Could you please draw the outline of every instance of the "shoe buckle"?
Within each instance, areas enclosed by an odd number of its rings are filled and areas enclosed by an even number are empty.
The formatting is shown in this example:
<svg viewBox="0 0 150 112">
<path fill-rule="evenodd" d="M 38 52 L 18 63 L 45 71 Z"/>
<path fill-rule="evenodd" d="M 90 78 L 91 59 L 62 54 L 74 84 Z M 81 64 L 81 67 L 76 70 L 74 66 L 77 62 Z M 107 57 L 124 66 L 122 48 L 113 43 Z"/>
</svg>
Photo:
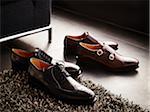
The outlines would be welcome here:
<svg viewBox="0 0 150 112">
<path fill-rule="evenodd" d="M 110 54 L 109 56 L 109 60 L 113 61 L 115 59 L 115 55 L 114 54 Z"/>
<path fill-rule="evenodd" d="M 97 50 L 97 55 L 100 56 L 104 53 L 102 49 L 98 49 L 100 50 Z"/>
</svg>

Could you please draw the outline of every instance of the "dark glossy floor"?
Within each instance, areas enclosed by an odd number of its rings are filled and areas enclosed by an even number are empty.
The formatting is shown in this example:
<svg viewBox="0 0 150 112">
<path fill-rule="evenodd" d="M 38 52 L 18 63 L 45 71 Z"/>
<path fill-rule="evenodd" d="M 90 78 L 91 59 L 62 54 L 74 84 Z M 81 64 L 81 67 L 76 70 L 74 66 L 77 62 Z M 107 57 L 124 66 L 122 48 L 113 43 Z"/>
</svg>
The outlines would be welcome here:
<svg viewBox="0 0 150 112">
<path fill-rule="evenodd" d="M 138 58 L 140 62 L 139 68 L 134 72 L 115 73 L 107 71 L 103 69 L 98 65 L 86 65 L 83 69 L 83 78 L 92 80 L 98 84 L 102 85 L 113 93 L 120 95 L 120 94 L 125 98 L 127 98 L 135 103 L 140 104 L 144 107 L 148 108 L 149 107 L 150 109 L 150 75 L 149 64 L 150 66 L 149 57 L 149 50 L 148 45 L 149 47 L 149 38 L 142 35 L 127 31 L 122 30 L 118 28 L 101 23 L 96 22 L 89 20 L 63 12 L 56 11 L 53 13 L 52 22 L 52 26 L 53 30 L 52 37 L 52 43 L 48 44 L 48 36 L 47 32 L 44 32 L 24 37 L 20 39 L 1 45 L 1 56 L 0 61 L 1 63 L 0 68 L 1 70 L 6 69 L 11 67 L 9 55 L 10 47 L 14 47 L 14 46 L 26 49 L 32 49 L 36 47 L 38 47 L 44 50 L 50 55 L 58 59 L 62 60 L 66 59 L 67 60 L 75 63 L 75 61 L 73 57 L 69 57 L 65 58 L 64 56 L 63 41 L 64 37 L 69 34 L 72 35 L 79 35 L 87 31 L 98 40 L 101 41 L 113 41 L 119 43 L 119 48 L 117 52 L 118 52 L 123 55 Z"/>
</svg>

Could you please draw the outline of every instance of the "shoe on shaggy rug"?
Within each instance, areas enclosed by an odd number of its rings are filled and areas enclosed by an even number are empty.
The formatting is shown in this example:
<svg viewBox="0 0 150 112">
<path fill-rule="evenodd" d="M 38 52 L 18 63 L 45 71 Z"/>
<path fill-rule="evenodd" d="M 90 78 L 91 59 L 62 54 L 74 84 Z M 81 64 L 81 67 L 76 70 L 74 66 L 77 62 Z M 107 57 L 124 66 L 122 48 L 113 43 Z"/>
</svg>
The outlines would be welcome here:
<svg viewBox="0 0 150 112">
<path fill-rule="evenodd" d="M 68 104 L 64 102 L 57 100 L 46 93 L 42 90 L 34 87 L 29 83 L 30 77 L 30 75 L 26 72 L 21 72 L 17 73 L 12 71 L 13 70 L 5 70 L 0 73 L 0 111 L 3 112 L 149 112 L 149 110 L 147 109 L 142 108 L 140 105 L 134 104 L 126 99 L 125 99 L 120 96 L 115 95 L 111 93 L 103 87 L 99 85 L 96 85 L 92 82 L 88 80 L 76 79 L 81 83 L 95 92 L 97 99 L 97 101 L 92 105 L 78 105 Z"/>
</svg>

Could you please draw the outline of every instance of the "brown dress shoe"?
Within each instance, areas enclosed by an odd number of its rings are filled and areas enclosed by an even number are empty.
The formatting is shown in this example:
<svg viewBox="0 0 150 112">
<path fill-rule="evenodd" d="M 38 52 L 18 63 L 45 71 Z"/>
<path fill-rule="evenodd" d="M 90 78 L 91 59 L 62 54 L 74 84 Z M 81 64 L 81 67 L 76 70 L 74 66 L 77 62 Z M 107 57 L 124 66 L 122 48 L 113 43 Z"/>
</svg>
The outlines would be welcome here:
<svg viewBox="0 0 150 112">
<path fill-rule="evenodd" d="M 53 95 L 55 97 L 60 100 L 66 101 L 70 103 L 83 104 L 93 104 L 96 100 L 95 93 L 90 89 L 81 84 L 72 78 L 68 72 L 65 69 L 64 65 L 60 64 L 57 63 L 56 65 L 50 64 L 42 60 L 35 58 L 30 58 L 30 63 L 28 71 L 29 71 L 30 75 L 39 81 L 43 84 L 44 84 L 43 88 L 47 88 L 47 91 Z"/>
<path fill-rule="evenodd" d="M 72 54 L 76 54 L 77 50 L 77 46 L 79 45 L 79 42 L 89 43 L 90 44 L 97 44 L 104 45 L 102 44 L 108 45 L 114 49 L 117 50 L 118 48 L 118 44 L 114 42 L 108 42 L 110 41 L 106 42 L 102 43 L 104 42 L 100 42 L 95 39 L 93 38 L 95 37 L 90 36 L 88 32 L 86 33 L 81 34 L 83 35 L 77 36 L 69 36 L 69 35 L 65 37 L 64 41 L 64 45 L 65 51 Z"/>
<path fill-rule="evenodd" d="M 78 49 L 78 53 L 76 54 L 78 54 L 77 61 L 82 63 L 85 62 L 85 58 L 92 60 L 94 60 L 100 64 L 103 65 L 110 70 L 115 71 L 123 71 L 136 70 L 134 69 L 138 68 L 139 61 L 136 59 L 128 57 L 123 56 L 119 54 L 113 49 L 109 46 L 107 45 L 93 44 L 89 44 L 80 42 L 79 45 Z"/>
<path fill-rule="evenodd" d="M 38 48 L 37 47 L 34 51 L 30 51 L 19 49 L 17 49 L 13 48 L 12 51 L 11 57 L 12 65 L 12 69 L 16 71 L 27 71 L 29 64 L 29 59 L 33 57 L 35 57 L 43 60 L 49 63 L 60 63 L 64 65 L 67 72 L 68 72 L 73 76 L 71 77 L 77 78 L 81 73 L 82 72 L 80 67 L 77 65 L 69 62 L 58 60 L 56 60 L 54 59 L 42 50 Z"/>
</svg>

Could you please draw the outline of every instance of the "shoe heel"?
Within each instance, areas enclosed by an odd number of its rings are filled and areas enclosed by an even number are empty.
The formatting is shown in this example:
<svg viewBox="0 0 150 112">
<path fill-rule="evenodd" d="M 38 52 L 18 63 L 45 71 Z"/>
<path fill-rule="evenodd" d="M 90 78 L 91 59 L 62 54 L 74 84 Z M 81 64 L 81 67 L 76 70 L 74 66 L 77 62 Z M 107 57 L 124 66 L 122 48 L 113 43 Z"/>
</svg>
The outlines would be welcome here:
<svg viewBox="0 0 150 112">
<path fill-rule="evenodd" d="M 76 46 L 72 44 L 67 44 L 69 43 L 66 38 L 68 37 L 65 37 L 64 44 L 64 50 L 65 54 L 69 56 L 70 55 L 76 55 L 77 51 L 77 47 Z"/>
<path fill-rule="evenodd" d="M 20 59 L 17 55 L 16 57 L 13 53 L 11 57 L 11 62 L 12 68 L 15 72 L 24 71 L 28 69 L 28 64 L 27 60 L 23 59 Z"/>
<path fill-rule="evenodd" d="M 11 61 L 12 67 L 13 70 L 17 72 L 22 71 L 27 71 L 28 67 L 28 64 L 22 63 L 18 61 Z"/>
<path fill-rule="evenodd" d="M 14 71 L 18 72 L 19 70 L 17 66 L 19 66 L 18 63 L 17 63 L 11 59 L 11 63 L 13 71 Z"/>
</svg>

